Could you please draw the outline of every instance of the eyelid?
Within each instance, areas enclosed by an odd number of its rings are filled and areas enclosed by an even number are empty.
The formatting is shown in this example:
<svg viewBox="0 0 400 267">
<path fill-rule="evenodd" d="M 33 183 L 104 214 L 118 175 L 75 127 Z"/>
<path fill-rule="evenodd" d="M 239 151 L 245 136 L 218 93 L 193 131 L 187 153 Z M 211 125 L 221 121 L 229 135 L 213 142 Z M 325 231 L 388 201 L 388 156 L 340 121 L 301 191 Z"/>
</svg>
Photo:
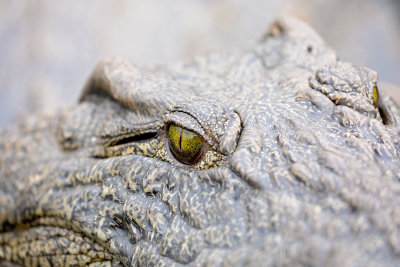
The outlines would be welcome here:
<svg viewBox="0 0 400 267">
<path fill-rule="evenodd" d="M 201 136 L 211 147 L 215 147 L 216 146 L 216 142 L 209 137 L 206 133 L 202 126 L 197 119 L 190 114 L 186 112 L 178 111 L 172 111 L 172 112 L 165 114 L 163 117 L 166 126 L 167 125 L 174 124 L 185 129 L 193 132 Z"/>
</svg>

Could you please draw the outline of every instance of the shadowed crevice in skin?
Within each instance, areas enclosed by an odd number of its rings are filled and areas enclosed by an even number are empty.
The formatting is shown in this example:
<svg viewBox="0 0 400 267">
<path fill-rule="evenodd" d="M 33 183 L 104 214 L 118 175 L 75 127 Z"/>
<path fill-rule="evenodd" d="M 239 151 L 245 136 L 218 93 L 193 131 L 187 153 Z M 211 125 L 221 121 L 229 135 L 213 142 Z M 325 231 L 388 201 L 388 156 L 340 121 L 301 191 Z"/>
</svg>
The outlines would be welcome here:
<svg viewBox="0 0 400 267">
<path fill-rule="evenodd" d="M 150 132 L 148 133 L 141 134 L 139 135 L 135 135 L 127 137 L 121 137 L 117 138 L 120 140 L 115 141 L 109 145 L 112 146 L 116 146 L 130 143 L 135 142 L 145 141 L 156 138 L 158 134 L 157 132 Z"/>
<path fill-rule="evenodd" d="M 0 265 L 10 262 L 32 266 L 101 263 L 110 266 L 245 266 L 398 265 L 400 249 L 399 234 L 400 219 L 399 108 L 381 91 L 379 103 L 374 103 L 375 72 L 338 61 L 334 52 L 306 25 L 294 19 L 282 19 L 276 22 L 264 39 L 250 50 L 221 52 L 154 69 L 140 70 L 124 59 L 107 59 L 98 64 L 84 89 L 79 103 L 51 117 L 37 117 L 0 133 Z M 184 164 L 171 153 L 168 129 L 173 124 L 186 130 L 199 139 L 204 150 L 195 164 Z"/>
</svg>

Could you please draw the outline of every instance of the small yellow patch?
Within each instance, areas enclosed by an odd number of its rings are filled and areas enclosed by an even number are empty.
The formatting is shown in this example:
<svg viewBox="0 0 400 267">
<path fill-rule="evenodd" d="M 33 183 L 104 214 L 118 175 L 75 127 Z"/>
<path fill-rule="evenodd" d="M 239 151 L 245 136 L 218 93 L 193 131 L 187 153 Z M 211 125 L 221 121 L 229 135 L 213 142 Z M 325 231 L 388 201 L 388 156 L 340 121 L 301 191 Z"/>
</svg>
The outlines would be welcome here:
<svg viewBox="0 0 400 267">
<path fill-rule="evenodd" d="M 379 95 L 378 88 L 375 86 L 373 90 L 373 100 L 374 104 L 378 104 L 377 103 L 379 99 Z"/>
</svg>

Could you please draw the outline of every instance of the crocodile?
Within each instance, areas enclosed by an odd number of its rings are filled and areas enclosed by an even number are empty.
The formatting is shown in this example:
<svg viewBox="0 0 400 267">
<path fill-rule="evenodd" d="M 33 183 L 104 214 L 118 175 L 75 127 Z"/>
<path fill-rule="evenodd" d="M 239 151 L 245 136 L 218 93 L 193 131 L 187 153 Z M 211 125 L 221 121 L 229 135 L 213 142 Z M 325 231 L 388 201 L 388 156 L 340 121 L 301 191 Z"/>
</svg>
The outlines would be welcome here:
<svg viewBox="0 0 400 267">
<path fill-rule="evenodd" d="M 0 131 L 0 266 L 279 266 L 283 265 L 318 266 L 400 266 L 400 112 L 398 106 L 385 92 L 378 89 L 378 77 L 376 71 L 339 60 L 336 54 L 310 27 L 294 18 L 281 18 L 272 25 L 266 35 L 250 49 L 216 52 L 165 66 L 139 68 L 123 58 L 108 58 L 99 63 L 86 83 L 77 104 L 53 114 L 35 114 Z"/>
</svg>

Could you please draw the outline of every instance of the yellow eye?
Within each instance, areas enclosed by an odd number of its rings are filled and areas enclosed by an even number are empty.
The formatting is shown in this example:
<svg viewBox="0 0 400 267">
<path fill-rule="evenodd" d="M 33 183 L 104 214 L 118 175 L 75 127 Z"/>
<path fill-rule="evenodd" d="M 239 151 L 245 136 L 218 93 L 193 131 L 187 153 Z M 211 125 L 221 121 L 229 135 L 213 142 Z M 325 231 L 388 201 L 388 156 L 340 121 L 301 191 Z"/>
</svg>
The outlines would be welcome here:
<svg viewBox="0 0 400 267">
<path fill-rule="evenodd" d="M 179 161 L 185 164 L 194 164 L 200 157 L 202 153 L 203 142 L 201 137 L 197 134 L 191 131 L 185 129 L 173 124 L 171 124 L 168 129 L 168 133 L 169 145 L 171 151 L 174 157 Z"/>
<path fill-rule="evenodd" d="M 373 90 L 373 100 L 374 104 L 377 104 L 379 99 L 379 95 L 378 88 L 375 86 Z"/>
</svg>

